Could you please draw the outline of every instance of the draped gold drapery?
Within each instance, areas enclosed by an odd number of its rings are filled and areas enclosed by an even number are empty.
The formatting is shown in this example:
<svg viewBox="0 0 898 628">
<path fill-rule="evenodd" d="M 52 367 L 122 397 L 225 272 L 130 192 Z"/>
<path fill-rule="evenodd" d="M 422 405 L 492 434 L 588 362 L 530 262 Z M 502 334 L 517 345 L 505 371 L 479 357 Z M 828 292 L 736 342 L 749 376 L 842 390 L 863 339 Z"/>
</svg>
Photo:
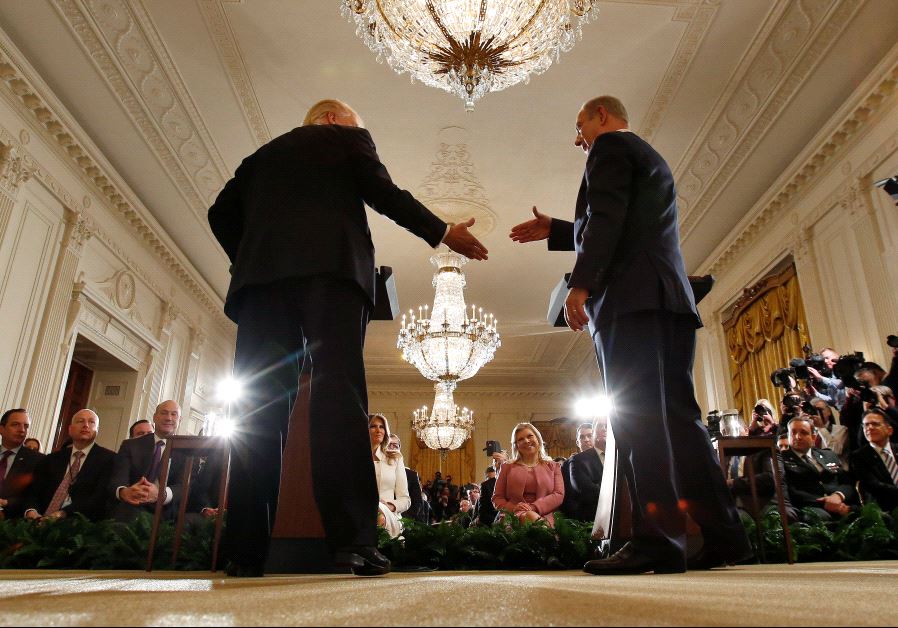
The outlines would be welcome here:
<svg viewBox="0 0 898 628">
<path fill-rule="evenodd" d="M 560 457 L 568 457 L 577 451 L 576 434 L 576 424 L 571 424 L 568 419 L 562 419 L 559 421 L 549 421 L 533 422 L 534 427 L 538 429 L 543 439 L 546 451 L 549 456 L 553 458 Z"/>
<path fill-rule="evenodd" d="M 408 467 L 418 472 L 422 485 L 428 480 L 432 480 L 436 471 L 440 470 L 444 479 L 448 476 L 452 476 L 453 484 L 460 486 L 470 482 L 479 483 L 482 479 L 482 471 L 489 465 L 489 460 L 483 455 L 482 464 L 478 465 L 473 439 L 469 438 L 460 448 L 449 452 L 445 460 L 441 463 L 439 451 L 430 449 L 419 438 L 414 438 L 406 463 Z M 477 466 L 484 467 L 478 473 Z"/>
<path fill-rule="evenodd" d="M 803 356 L 803 346 L 808 344 L 807 324 L 797 276 L 794 265 L 790 265 L 785 270 L 769 277 L 749 289 L 736 305 L 729 319 L 723 323 L 727 345 L 735 405 L 748 424 L 755 401 L 759 398 L 768 398 L 778 409 L 784 391 L 775 387 L 770 380 L 770 374 L 776 369 L 788 366 L 791 358 Z"/>
</svg>

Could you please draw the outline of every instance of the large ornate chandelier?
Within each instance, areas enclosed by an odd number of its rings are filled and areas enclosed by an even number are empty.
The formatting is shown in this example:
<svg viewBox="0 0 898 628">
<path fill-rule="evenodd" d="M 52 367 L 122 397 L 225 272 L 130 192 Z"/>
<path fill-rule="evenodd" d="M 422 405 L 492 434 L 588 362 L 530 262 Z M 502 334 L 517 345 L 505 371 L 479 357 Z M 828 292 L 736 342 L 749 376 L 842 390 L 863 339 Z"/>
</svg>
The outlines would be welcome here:
<svg viewBox="0 0 898 628">
<path fill-rule="evenodd" d="M 473 412 L 466 408 L 459 408 L 454 402 L 453 393 L 456 383 L 447 381 L 435 383 L 435 398 L 432 412 L 425 406 L 415 411 L 412 425 L 418 437 L 424 442 L 427 447 L 445 452 L 459 448 L 470 436 L 474 429 Z"/>
<path fill-rule="evenodd" d="M 474 376 L 480 368 L 491 360 L 501 343 L 497 329 L 498 321 L 492 316 L 473 306 L 468 310 L 464 300 L 465 276 L 461 269 L 468 259 L 445 248 L 429 259 L 437 269 L 433 279 L 435 294 L 432 310 L 428 305 L 418 309 L 417 317 L 412 310 L 403 318 L 397 344 L 404 359 L 416 367 L 424 377 L 436 382 L 433 411 L 428 415 L 426 407 L 416 411 L 413 425 L 419 437 L 431 448 L 445 451 L 458 448 L 470 435 L 473 429 L 472 413 L 466 409 L 459 410 L 452 399 L 457 382 Z"/>
<path fill-rule="evenodd" d="M 457 95 L 463 99 L 467 110 L 472 110 L 476 101 L 490 91 L 499 91 L 543 72 L 565 51 L 569 51 L 581 34 L 582 24 L 598 11 L 591 0 L 342 0 L 344 14 L 353 18 L 357 25 L 357 35 L 398 73 L 408 72 L 414 79 Z"/>
</svg>

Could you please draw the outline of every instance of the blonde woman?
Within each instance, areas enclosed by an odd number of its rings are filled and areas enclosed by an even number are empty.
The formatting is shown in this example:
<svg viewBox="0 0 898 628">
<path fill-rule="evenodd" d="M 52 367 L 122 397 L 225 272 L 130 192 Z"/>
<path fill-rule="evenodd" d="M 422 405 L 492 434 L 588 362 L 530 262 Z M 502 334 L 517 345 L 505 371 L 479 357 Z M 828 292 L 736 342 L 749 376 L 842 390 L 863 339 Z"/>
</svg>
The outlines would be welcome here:
<svg viewBox="0 0 898 628">
<path fill-rule="evenodd" d="M 379 494 L 379 509 L 377 519 L 378 526 L 386 529 L 393 539 L 402 532 L 401 516 L 411 505 L 404 462 L 399 451 L 389 449 L 389 426 L 386 418 L 379 414 L 370 414 L 368 423 L 369 435 Z"/>
<path fill-rule="evenodd" d="M 512 512 L 521 522 L 545 520 L 550 526 L 554 525 L 554 512 L 559 509 L 564 498 L 564 485 L 561 473 L 561 466 L 550 458 L 545 451 L 542 437 L 539 431 L 530 423 L 519 423 L 513 430 L 511 441 L 511 459 L 500 466 L 492 501 L 498 511 Z"/>
</svg>

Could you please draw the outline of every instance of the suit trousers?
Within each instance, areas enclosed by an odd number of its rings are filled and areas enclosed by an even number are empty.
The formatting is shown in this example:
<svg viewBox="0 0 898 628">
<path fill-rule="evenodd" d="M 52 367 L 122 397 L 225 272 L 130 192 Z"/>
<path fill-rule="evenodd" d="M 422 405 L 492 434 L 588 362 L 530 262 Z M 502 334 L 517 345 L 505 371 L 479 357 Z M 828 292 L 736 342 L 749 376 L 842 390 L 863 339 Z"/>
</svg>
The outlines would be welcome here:
<svg viewBox="0 0 898 628">
<path fill-rule="evenodd" d="M 333 548 L 349 545 L 375 545 L 376 537 L 377 490 L 367 428 L 367 392 L 362 349 L 371 306 L 364 292 L 352 281 L 329 276 L 316 276 L 245 288 L 241 293 L 234 374 L 246 383 L 245 401 L 240 404 L 236 431 L 231 438 L 231 466 L 225 546 L 230 559 L 245 564 L 264 564 L 276 515 L 282 455 L 286 443 L 291 411 L 297 395 L 299 376 L 305 361 L 311 368 L 309 423 L 313 489 L 329 545 Z"/>
<path fill-rule="evenodd" d="M 695 316 L 658 310 L 619 314 L 599 325 L 594 340 L 608 395 L 613 405 L 611 423 L 618 454 L 619 471 L 627 478 L 634 511 L 633 546 L 642 553 L 673 565 L 686 567 L 686 511 L 701 528 L 706 543 L 721 549 L 728 555 L 746 548 L 748 541 L 733 500 L 721 472 L 717 456 L 701 418 L 701 411 L 695 399 L 692 372 L 695 348 Z"/>
</svg>

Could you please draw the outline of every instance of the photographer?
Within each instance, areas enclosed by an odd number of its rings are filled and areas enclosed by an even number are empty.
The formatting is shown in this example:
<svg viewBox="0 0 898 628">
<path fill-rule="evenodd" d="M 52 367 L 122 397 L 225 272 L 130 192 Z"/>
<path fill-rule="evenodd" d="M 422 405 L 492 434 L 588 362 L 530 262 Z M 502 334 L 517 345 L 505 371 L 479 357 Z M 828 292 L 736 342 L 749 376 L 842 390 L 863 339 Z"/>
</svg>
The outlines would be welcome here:
<svg viewBox="0 0 898 628">
<path fill-rule="evenodd" d="M 752 412 L 752 417 L 748 430 L 749 436 L 772 436 L 777 432 L 778 424 L 775 411 L 772 404 L 769 400 L 761 398 L 757 400 Z"/>
<path fill-rule="evenodd" d="M 827 347 L 820 352 L 819 356 L 822 360 L 822 365 L 820 369 L 815 367 L 815 356 L 811 356 L 807 365 L 807 370 L 814 382 L 808 381 L 809 395 L 822 399 L 830 405 L 840 410 L 846 401 L 846 391 L 842 380 L 834 375 L 833 369 L 841 356 L 831 348 Z"/>
<path fill-rule="evenodd" d="M 850 451 L 848 447 L 848 430 L 840 422 L 837 412 L 823 400 L 819 398 L 813 398 L 802 408 L 813 421 L 817 432 L 816 447 L 822 449 L 830 449 L 839 457 L 843 469 L 848 470 L 848 458 Z"/>
<path fill-rule="evenodd" d="M 837 366 L 837 369 L 852 366 L 857 367 L 849 374 L 844 379 L 847 391 L 847 399 L 841 413 L 841 421 L 848 431 L 851 452 L 866 443 L 861 423 L 866 403 L 877 403 L 878 399 L 871 389 L 880 385 L 886 375 L 884 370 L 874 362 L 862 361 L 857 365 L 857 360 L 862 360 L 864 354 L 855 354 L 854 360 L 843 366 L 844 357 Z"/>
<path fill-rule="evenodd" d="M 790 420 L 797 417 L 801 414 L 801 407 L 804 400 L 800 394 L 794 390 L 789 390 L 784 395 L 781 402 L 781 417 L 778 426 L 781 428 L 786 428 Z"/>
</svg>

